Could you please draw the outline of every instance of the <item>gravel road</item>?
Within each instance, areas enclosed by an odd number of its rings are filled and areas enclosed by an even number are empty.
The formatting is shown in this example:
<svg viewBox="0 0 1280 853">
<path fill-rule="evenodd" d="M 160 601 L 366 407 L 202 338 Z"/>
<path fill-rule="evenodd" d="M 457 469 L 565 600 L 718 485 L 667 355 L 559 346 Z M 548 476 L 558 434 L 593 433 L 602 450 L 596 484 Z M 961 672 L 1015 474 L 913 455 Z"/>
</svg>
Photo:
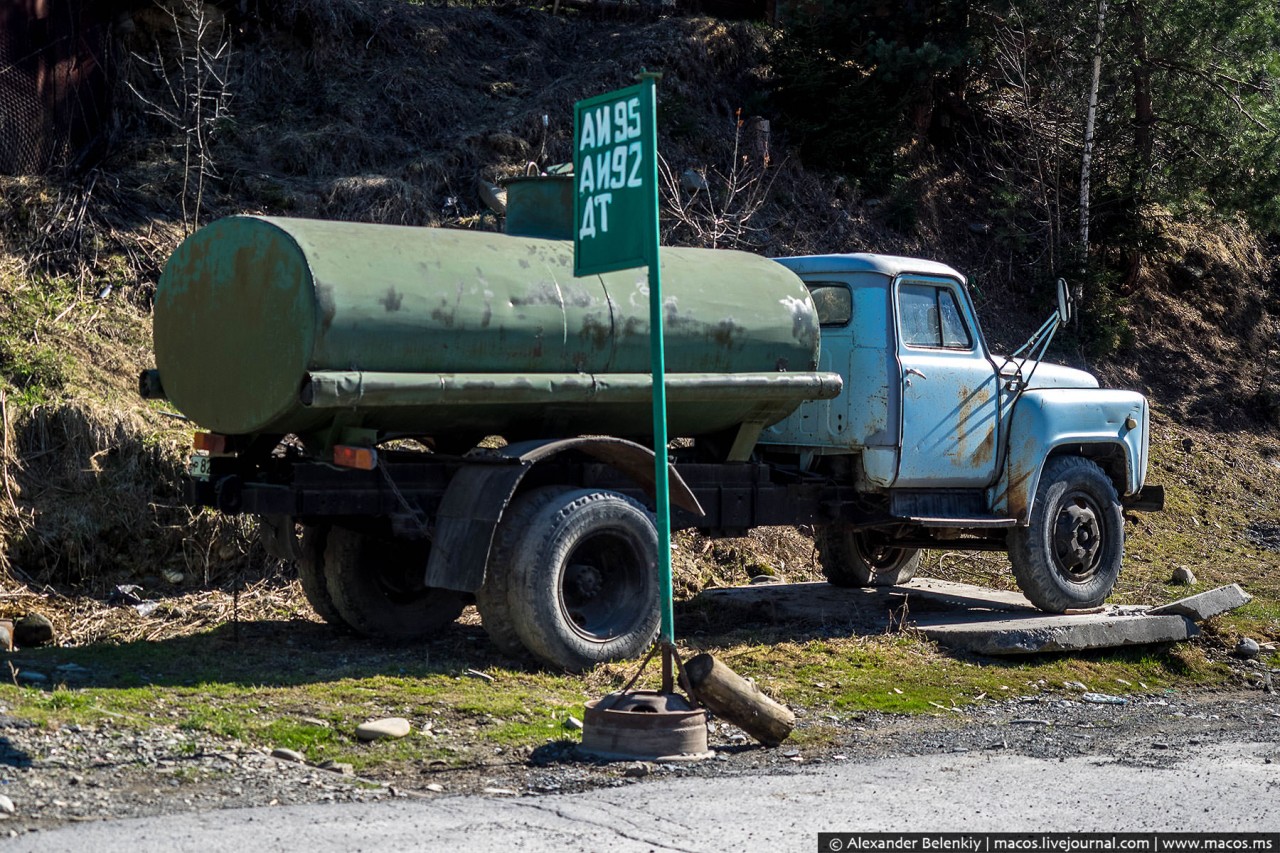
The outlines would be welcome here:
<svg viewBox="0 0 1280 853">
<path fill-rule="evenodd" d="M 111 837 L 131 826 L 123 819 L 183 815 L 207 827 L 242 820 L 244 807 L 282 807 L 306 804 L 440 801 L 443 815 L 457 809 L 460 795 L 477 795 L 510 803 L 575 802 L 573 795 L 591 789 L 658 790 L 666 782 L 710 777 L 738 780 L 734 790 L 750 791 L 761 785 L 787 789 L 789 775 L 803 788 L 827 772 L 872 778 L 899 764 L 919 764 L 922 774 L 931 762 L 1036 767 L 1056 762 L 1155 770 L 1177 769 L 1186 778 L 1173 784 L 1169 808 L 1150 817 L 1158 825 L 1191 808 L 1177 798 L 1176 787 L 1211 770 L 1224 799 L 1242 797 L 1227 784 L 1245 765 L 1259 769 L 1260 775 L 1239 778 L 1250 791 L 1241 802 L 1259 816 L 1258 803 L 1280 801 L 1280 699 L 1262 691 L 1136 696 L 1123 705 L 1094 704 L 1072 694 L 1013 697 L 924 718 L 872 713 L 821 718 L 837 729 L 838 737 L 822 746 L 763 748 L 745 743 L 739 730 L 718 724 L 710 737 L 718 757 L 694 764 L 593 764 L 574 761 L 568 745 L 550 745 L 518 760 L 466 768 L 423 768 L 421 776 L 364 780 L 286 760 L 238 744 L 171 728 L 124 732 L 109 725 L 43 730 L 8 716 L 0 718 L 0 833 L 28 839 L 14 849 L 56 849 L 57 828 L 96 821 L 95 837 Z M 993 826 L 999 826 L 998 796 L 986 805 L 996 809 Z M 1239 759 L 1224 764 L 1222 749 Z M 1123 803 L 1105 804 L 1123 815 Z M 1278 814 L 1266 811 L 1272 830 Z"/>
<path fill-rule="evenodd" d="M 1280 768 L 1273 703 L 1262 715 L 1253 705 L 1228 701 L 1196 705 L 1157 705 L 1155 710 L 1076 715 L 1066 708 L 1040 708 L 1036 717 L 1006 717 L 951 732 L 978 749 L 958 745 L 949 737 L 918 745 L 933 751 L 871 758 L 814 757 L 806 766 L 761 765 L 749 770 L 728 763 L 717 772 L 665 771 L 662 783 L 609 784 L 579 793 L 520 796 L 516 792 L 397 798 L 382 802 L 185 812 L 160 817 L 71 825 L 14 839 L 6 849 L 28 851 L 92 850 L 103 853 L 240 849 L 345 853 L 355 850 L 435 849 L 561 851 L 750 850 L 813 851 L 819 831 L 1128 831 L 1280 831 Z M 1146 733 L 1131 730 L 1142 716 L 1159 727 Z M 1100 728 L 1109 735 L 1092 741 Z"/>
</svg>

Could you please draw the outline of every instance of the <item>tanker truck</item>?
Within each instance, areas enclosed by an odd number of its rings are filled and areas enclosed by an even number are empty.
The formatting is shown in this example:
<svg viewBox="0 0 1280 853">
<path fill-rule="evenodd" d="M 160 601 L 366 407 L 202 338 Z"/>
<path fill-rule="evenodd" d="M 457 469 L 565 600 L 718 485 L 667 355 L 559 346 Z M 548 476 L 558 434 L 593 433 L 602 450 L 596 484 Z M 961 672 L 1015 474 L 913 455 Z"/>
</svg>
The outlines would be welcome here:
<svg viewBox="0 0 1280 853">
<path fill-rule="evenodd" d="M 647 276 L 643 269 L 574 278 L 565 183 L 546 178 L 511 185 L 506 234 L 239 215 L 217 221 L 188 236 L 167 263 L 154 300 L 155 365 L 139 379 L 143 397 L 167 400 L 197 425 L 185 492 L 189 505 L 258 516 L 269 553 L 295 562 L 305 595 L 321 619 L 345 629 L 405 642 L 438 633 L 474 601 L 494 646 L 571 672 L 640 653 L 653 641 L 658 623 Z M 662 248 L 666 357 L 672 526 L 719 538 L 766 525 L 809 525 L 825 578 L 839 586 L 895 585 L 912 579 L 924 548 L 1007 551 L 1017 584 L 1031 602 L 1048 612 L 1097 607 L 1108 597 L 1121 571 L 1125 508 L 1160 509 L 1164 491 L 1146 484 L 1150 412 L 1142 394 L 1101 388 L 1093 375 L 1042 360 L 1050 338 L 1072 309 L 1068 289 L 1059 281 L 1058 308 L 1027 344 L 1007 358 L 987 350 L 964 276 L 942 263 L 868 253 L 770 259 L 736 251 Z"/>
</svg>

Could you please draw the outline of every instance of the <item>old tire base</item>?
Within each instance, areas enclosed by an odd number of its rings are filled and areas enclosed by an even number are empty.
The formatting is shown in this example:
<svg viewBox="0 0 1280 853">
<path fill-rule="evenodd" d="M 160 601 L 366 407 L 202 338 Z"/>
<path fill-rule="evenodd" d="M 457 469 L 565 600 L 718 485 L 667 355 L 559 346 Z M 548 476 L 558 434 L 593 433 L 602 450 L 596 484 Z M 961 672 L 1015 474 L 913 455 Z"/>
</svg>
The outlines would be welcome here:
<svg viewBox="0 0 1280 853">
<path fill-rule="evenodd" d="M 1017 527 L 1009 532 L 1008 553 L 1018 585 L 1026 597 L 1042 611 L 1056 612 L 1100 606 L 1110 594 L 1120 573 L 1124 543 L 1123 514 L 1114 485 L 1096 463 L 1077 456 L 1059 456 L 1047 461 L 1038 485 L 1028 527 Z"/>
</svg>

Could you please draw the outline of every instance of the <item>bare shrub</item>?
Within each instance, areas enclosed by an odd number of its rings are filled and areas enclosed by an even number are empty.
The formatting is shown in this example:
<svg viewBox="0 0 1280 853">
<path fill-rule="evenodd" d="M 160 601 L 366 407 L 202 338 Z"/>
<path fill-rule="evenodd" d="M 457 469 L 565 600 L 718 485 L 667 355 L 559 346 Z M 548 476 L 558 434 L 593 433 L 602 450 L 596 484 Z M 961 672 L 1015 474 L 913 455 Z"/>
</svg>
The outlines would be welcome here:
<svg viewBox="0 0 1280 853">
<path fill-rule="evenodd" d="M 230 118 L 231 94 L 229 80 L 232 54 L 228 27 L 222 16 L 211 14 L 203 0 L 173 0 L 166 10 L 172 21 L 173 50 L 167 50 L 157 39 L 153 56 L 134 55 L 134 59 L 148 67 L 162 83 L 160 96 L 142 91 L 127 79 L 126 85 L 151 113 L 180 134 L 183 165 L 183 184 L 180 199 L 183 222 L 188 233 L 198 228 L 207 180 L 218 175 L 210 144 L 218 131 Z"/>
<path fill-rule="evenodd" d="M 740 248 L 757 245 L 758 228 L 753 225 L 753 220 L 767 202 L 777 172 L 770 172 L 767 148 L 754 151 L 755 157 L 743 150 L 743 121 L 740 108 L 736 113 L 732 150 L 727 167 L 723 169 L 704 165 L 679 172 L 664 158 L 659 157 L 659 187 L 665 220 L 661 234 L 665 242 L 711 248 Z"/>
</svg>

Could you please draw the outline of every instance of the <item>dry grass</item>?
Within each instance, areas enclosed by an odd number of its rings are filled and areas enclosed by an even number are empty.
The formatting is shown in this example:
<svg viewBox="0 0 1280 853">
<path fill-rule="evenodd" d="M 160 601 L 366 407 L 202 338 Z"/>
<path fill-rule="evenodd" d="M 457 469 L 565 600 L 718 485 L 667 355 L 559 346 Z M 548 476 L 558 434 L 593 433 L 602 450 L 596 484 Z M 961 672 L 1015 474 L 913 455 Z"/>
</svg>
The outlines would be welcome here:
<svg viewBox="0 0 1280 853">
<path fill-rule="evenodd" d="M 53 623 L 58 646 L 70 647 L 106 643 L 121 644 L 140 641 L 154 642 L 193 635 L 226 624 L 284 619 L 315 619 L 296 583 L 276 579 L 259 579 L 240 590 L 219 589 L 191 591 L 137 604 L 110 604 L 102 599 L 83 595 L 66 595 L 46 586 L 40 591 L 20 583 L 0 592 L 0 616 L 11 619 L 32 612 L 44 615 Z"/>
</svg>

